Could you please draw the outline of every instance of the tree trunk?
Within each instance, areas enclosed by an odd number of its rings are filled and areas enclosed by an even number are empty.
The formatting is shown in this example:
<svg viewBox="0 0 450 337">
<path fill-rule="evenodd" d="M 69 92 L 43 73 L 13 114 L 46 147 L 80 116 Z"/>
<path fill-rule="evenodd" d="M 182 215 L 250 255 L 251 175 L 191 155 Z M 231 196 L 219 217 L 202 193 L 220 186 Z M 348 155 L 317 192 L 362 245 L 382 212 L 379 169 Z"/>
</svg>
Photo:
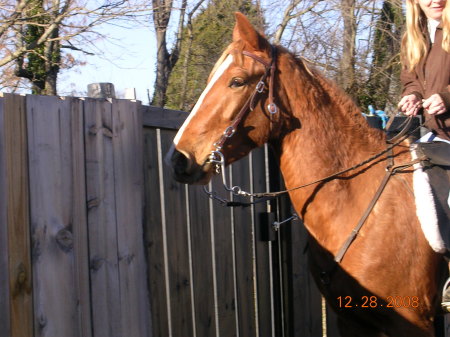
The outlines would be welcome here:
<svg viewBox="0 0 450 337">
<path fill-rule="evenodd" d="M 187 26 L 188 42 L 187 40 L 186 52 L 184 56 L 183 65 L 183 75 L 181 89 L 180 97 L 180 101 L 178 106 L 179 110 L 185 110 L 186 108 L 185 104 L 187 88 L 188 76 L 188 71 L 189 63 L 191 58 L 191 54 L 193 39 L 192 23 L 189 19 Z"/>
<path fill-rule="evenodd" d="M 36 20 L 27 25 L 22 31 L 18 38 L 17 42 L 18 46 L 26 46 L 29 52 L 22 56 L 16 58 L 16 68 L 15 72 L 16 76 L 28 79 L 31 83 L 32 87 L 32 94 L 41 95 L 57 95 L 57 77 L 60 69 L 61 57 L 61 46 L 59 40 L 59 25 L 55 24 L 51 31 L 49 31 L 48 40 L 43 43 L 38 42 L 46 30 L 46 25 L 49 25 L 59 14 L 59 0 L 52 0 L 52 10 L 45 10 L 43 0 L 35 0 L 30 3 L 30 13 L 36 15 Z M 27 62 L 23 62 L 26 57 Z"/>
<path fill-rule="evenodd" d="M 45 95 L 57 95 L 57 79 L 60 68 L 61 62 L 61 45 L 59 39 L 59 24 L 53 30 L 50 35 L 50 41 L 46 41 L 44 50 L 45 66 Z M 55 19 L 59 13 L 60 0 L 52 0 L 52 9 L 51 14 Z"/>
<path fill-rule="evenodd" d="M 165 105 L 166 99 L 166 93 L 168 84 L 169 72 L 171 69 L 169 58 L 169 54 L 166 47 L 166 31 L 156 31 L 157 45 L 157 64 L 155 86 L 154 91 L 154 95 L 152 100 L 151 105 L 162 107 Z"/>
<path fill-rule="evenodd" d="M 357 26 L 355 14 L 355 0 L 342 0 L 342 12 L 344 28 L 343 35 L 343 48 L 341 62 L 340 66 L 341 74 L 338 82 L 344 90 L 350 93 L 355 85 L 355 50 L 356 26 Z"/>
<path fill-rule="evenodd" d="M 194 14 L 201 5 L 204 0 L 199 0 L 189 14 L 188 12 L 187 19 L 186 29 L 187 37 L 187 41 L 186 52 L 184 56 L 183 65 L 183 73 L 181 89 L 180 100 L 178 106 L 180 110 L 184 110 L 189 111 L 191 107 L 187 107 L 185 102 L 186 98 L 187 89 L 188 83 L 188 75 L 189 65 L 191 58 L 192 46 L 194 37 L 192 21 L 192 18 Z M 183 3 L 186 5 L 186 2 Z"/>
<path fill-rule="evenodd" d="M 172 0 L 152 0 L 153 10 L 153 19 L 156 33 L 157 51 L 157 57 L 156 76 L 154 89 L 154 93 L 151 105 L 162 107 L 165 105 L 166 99 L 166 94 L 170 73 L 173 68 L 171 57 L 167 49 L 166 34 L 168 27 L 172 10 Z"/>
</svg>

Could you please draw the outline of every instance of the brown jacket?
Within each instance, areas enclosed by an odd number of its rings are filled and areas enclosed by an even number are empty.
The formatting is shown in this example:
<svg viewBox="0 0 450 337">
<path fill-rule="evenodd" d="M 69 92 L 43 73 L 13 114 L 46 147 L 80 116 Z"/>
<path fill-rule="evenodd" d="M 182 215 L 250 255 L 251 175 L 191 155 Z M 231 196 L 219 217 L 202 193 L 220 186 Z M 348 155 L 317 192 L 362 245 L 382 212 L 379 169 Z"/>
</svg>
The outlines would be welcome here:
<svg viewBox="0 0 450 337">
<path fill-rule="evenodd" d="M 435 37 L 435 41 L 432 45 L 427 31 L 425 19 L 424 30 L 426 38 L 427 36 L 428 53 L 426 57 L 420 61 L 412 73 L 403 68 L 401 75 L 401 81 L 404 89 L 403 90 L 402 96 L 414 94 L 420 99 L 426 99 L 437 92 L 442 98 L 446 107 L 446 111 L 444 114 L 433 116 L 424 111 L 426 126 L 440 137 L 445 139 L 450 140 L 450 54 L 442 49 L 442 39 L 443 35 L 442 24 L 437 27 Z"/>
</svg>

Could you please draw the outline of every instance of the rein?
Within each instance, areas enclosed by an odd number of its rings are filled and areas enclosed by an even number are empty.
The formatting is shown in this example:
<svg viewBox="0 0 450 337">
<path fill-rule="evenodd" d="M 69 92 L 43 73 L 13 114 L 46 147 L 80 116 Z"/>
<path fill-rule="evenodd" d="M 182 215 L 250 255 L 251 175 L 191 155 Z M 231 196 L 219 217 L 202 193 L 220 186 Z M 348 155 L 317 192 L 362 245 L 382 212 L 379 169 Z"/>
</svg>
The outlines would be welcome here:
<svg viewBox="0 0 450 337">
<path fill-rule="evenodd" d="M 417 131 L 420 126 L 408 131 L 412 118 L 409 118 L 404 127 L 398 135 L 388 140 L 387 143 L 391 143 L 385 149 L 363 161 L 355 165 L 342 170 L 330 175 L 302 185 L 287 189 L 275 192 L 267 192 L 253 193 L 245 191 L 239 186 L 234 186 L 230 187 L 226 180 L 225 171 L 225 157 L 220 151 L 220 149 L 212 152 L 210 159 L 210 161 L 216 165 L 216 172 L 222 174 L 222 182 L 225 190 L 232 193 L 234 196 L 253 197 L 261 200 L 246 203 L 230 201 L 224 198 L 219 197 L 216 192 L 208 191 L 204 188 L 205 192 L 213 199 L 228 207 L 247 206 L 279 197 L 280 196 L 296 190 L 308 187 L 322 182 L 326 182 L 338 177 L 346 173 L 357 169 L 379 158 L 385 154 L 390 152 L 397 146 L 405 140 L 412 134 Z M 404 169 L 415 164 L 418 161 L 412 161 L 403 165 L 399 165 L 395 171 L 398 171 L 401 166 Z"/>
</svg>

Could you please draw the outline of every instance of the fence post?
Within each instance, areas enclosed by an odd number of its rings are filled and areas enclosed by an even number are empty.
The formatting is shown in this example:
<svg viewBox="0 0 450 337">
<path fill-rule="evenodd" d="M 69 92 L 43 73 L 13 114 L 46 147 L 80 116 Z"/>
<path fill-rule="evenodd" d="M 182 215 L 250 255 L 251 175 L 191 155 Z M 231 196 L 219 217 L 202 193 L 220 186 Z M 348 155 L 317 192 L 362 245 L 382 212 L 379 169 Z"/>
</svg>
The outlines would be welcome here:
<svg viewBox="0 0 450 337">
<path fill-rule="evenodd" d="M 93 98 L 116 98 L 114 86 L 112 83 L 93 83 L 88 85 L 88 97 Z"/>
</svg>

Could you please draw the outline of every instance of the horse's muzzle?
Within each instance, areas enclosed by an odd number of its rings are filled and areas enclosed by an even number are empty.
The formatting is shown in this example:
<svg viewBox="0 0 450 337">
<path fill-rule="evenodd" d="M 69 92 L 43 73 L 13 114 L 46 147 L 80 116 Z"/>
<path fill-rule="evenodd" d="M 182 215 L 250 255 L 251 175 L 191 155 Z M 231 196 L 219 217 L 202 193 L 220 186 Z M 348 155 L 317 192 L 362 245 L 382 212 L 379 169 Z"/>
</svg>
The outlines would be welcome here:
<svg viewBox="0 0 450 337">
<path fill-rule="evenodd" d="M 207 171 L 205 165 L 201 166 L 197 164 L 194 160 L 184 153 L 177 150 L 174 147 L 172 153 L 170 157 L 170 166 L 171 166 L 174 179 L 179 182 L 189 184 L 205 184 L 209 182 L 210 176 Z"/>
</svg>

